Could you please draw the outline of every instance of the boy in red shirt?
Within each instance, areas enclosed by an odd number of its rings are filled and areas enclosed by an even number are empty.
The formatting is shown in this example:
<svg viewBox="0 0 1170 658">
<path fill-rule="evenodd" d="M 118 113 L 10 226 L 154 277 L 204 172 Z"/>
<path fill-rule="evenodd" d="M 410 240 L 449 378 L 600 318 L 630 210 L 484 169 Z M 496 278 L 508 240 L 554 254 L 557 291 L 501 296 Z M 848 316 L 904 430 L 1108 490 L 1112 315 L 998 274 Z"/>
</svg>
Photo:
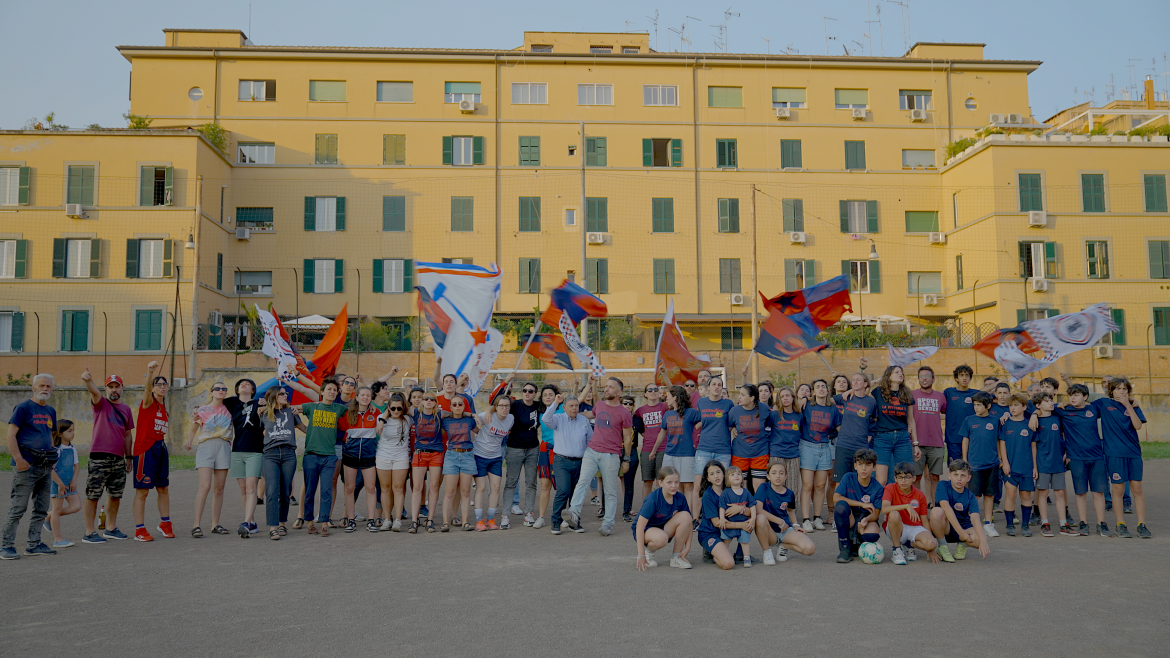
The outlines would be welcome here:
<svg viewBox="0 0 1170 658">
<path fill-rule="evenodd" d="M 895 467 L 895 483 L 886 485 L 883 497 L 881 513 L 887 516 L 883 527 L 889 535 L 894 546 L 892 553 L 892 562 L 897 565 L 905 565 L 908 559 L 912 561 L 916 559 L 915 548 L 923 549 L 936 564 L 940 560 L 935 551 L 938 543 L 923 522 L 927 507 L 927 501 L 923 492 L 913 486 L 915 475 L 914 463 L 909 462 L 900 462 Z"/>
</svg>

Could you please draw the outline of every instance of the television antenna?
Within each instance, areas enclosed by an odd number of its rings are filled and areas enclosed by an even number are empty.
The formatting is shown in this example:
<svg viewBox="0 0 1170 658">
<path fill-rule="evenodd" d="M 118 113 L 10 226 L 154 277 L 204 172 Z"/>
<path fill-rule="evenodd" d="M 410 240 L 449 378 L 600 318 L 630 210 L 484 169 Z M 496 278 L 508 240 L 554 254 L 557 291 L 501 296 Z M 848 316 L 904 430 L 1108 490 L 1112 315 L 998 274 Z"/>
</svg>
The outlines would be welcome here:
<svg viewBox="0 0 1170 658">
<path fill-rule="evenodd" d="M 659 16 L 659 12 L 656 8 L 653 17 L 649 16 L 645 16 L 653 27 L 654 35 L 654 47 L 656 51 L 658 47 L 657 44 L 657 39 Z"/>
<path fill-rule="evenodd" d="M 885 0 L 892 4 L 899 5 L 902 9 L 902 18 L 904 34 L 904 42 L 905 52 L 909 51 L 908 21 L 909 1 L 903 2 L 900 0 Z"/>
<path fill-rule="evenodd" d="M 825 41 L 826 55 L 829 55 L 829 40 L 836 40 L 836 37 L 829 37 L 827 30 L 827 21 L 830 20 L 837 22 L 837 19 L 829 17 L 823 17 L 824 32 L 825 36 Z"/>
<path fill-rule="evenodd" d="M 770 38 L 762 37 L 761 37 L 765 42 L 766 46 L 766 50 L 767 54 L 770 54 Z"/>
</svg>

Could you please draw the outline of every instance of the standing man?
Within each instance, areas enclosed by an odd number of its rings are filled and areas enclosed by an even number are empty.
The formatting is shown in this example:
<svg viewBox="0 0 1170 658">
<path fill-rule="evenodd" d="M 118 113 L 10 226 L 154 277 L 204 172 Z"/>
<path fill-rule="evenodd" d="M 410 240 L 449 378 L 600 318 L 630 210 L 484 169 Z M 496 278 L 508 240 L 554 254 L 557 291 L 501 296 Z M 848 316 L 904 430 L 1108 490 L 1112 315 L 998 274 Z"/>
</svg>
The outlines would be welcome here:
<svg viewBox="0 0 1170 658">
<path fill-rule="evenodd" d="M 532 512 L 535 507 L 537 488 L 537 466 L 539 447 L 540 406 L 536 400 L 537 387 L 534 383 L 528 382 L 522 385 L 522 399 L 511 404 L 511 413 L 515 419 L 506 441 L 505 462 L 507 466 L 507 474 L 502 500 L 505 505 L 512 500 L 517 488 L 522 467 L 525 474 L 525 493 L 523 510 L 513 502 L 511 512 L 516 515 L 524 514 L 524 525 L 530 527 L 535 521 Z M 506 529 L 510 527 L 509 517 L 506 513 L 502 518 L 501 529 Z"/>
<path fill-rule="evenodd" d="M 663 391 L 655 382 L 645 385 L 644 392 L 645 403 L 634 411 L 634 431 L 642 435 L 641 454 L 636 450 L 632 450 L 629 460 L 630 468 L 626 475 L 623 520 L 631 523 L 636 519 L 632 516 L 633 472 L 640 462 L 643 487 L 643 498 L 648 497 L 652 491 L 653 485 L 662 466 L 665 450 L 665 443 L 657 454 L 652 453 L 662 427 L 663 416 L 667 410 L 667 404 L 663 400 Z"/>
<path fill-rule="evenodd" d="M 160 522 L 157 528 L 166 538 L 174 538 L 169 512 L 169 453 L 164 441 L 169 427 L 169 415 L 165 404 L 169 383 L 166 377 L 156 375 L 160 366 L 157 361 L 151 361 L 148 365 L 145 390 L 138 412 L 133 450 L 133 485 L 135 492 L 133 511 L 136 541 L 148 542 L 154 539 L 145 526 L 145 507 L 150 489 L 155 489 Z"/>
<path fill-rule="evenodd" d="M 85 543 L 105 543 L 106 539 L 124 540 L 128 537 L 117 528 L 117 516 L 126 481 L 126 475 L 130 471 L 134 423 L 132 409 L 119 401 L 124 388 L 123 381 L 118 375 L 110 375 L 105 382 L 105 397 L 93 381 L 88 367 L 80 377 L 90 392 L 94 415 L 92 439 L 89 457 L 86 495 L 83 510 L 86 533 L 81 540 Z M 95 531 L 95 520 L 98 503 L 104 490 L 107 494 L 106 528 L 101 535 Z"/>
<path fill-rule="evenodd" d="M 566 505 L 578 486 L 582 469 L 583 456 L 594 431 L 593 426 L 587 417 L 579 413 L 579 400 L 574 396 L 566 396 L 558 394 L 553 404 L 548 406 L 541 419 L 543 425 L 553 430 L 554 434 L 553 480 L 556 484 L 556 493 L 553 503 L 551 535 L 561 535 L 562 511 L 567 512 Z M 570 527 L 579 533 L 585 531 L 577 524 Z M 555 413 L 563 403 L 564 414 Z"/>
<path fill-rule="evenodd" d="M 964 363 L 954 368 L 953 375 L 956 386 L 944 390 L 943 394 L 945 398 L 945 415 L 944 438 L 947 451 L 947 462 L 962 459 L 962 433 L 964 419 L 974 414 L 973 396 L 976 391 L 970 388 L 973 372 L 972 368 Z"/>
<path fill-rule="evenodd" d="M 698 399 L 708 396 L 708 385 L 712 377 L 712 373 L 705 369 L 698 372 L 698 383 L 697 388 L 688 388 L 691 399 L 692 408 L 697 408 Z"/>
<path fill-rule="evenodd" d="M 609 377 L 603 391 L 603 400 L 593 408 L 594 426 L 592 437 L 584 454 L 581 466 L 583 474 L 591 474 L 600 470 L 603 484 L 605 513 L 602 525 L 597 532 L 603 536 L 610 536 L 617 507 L 617 481 L 629 469 L 629 463 L 622 461 L 622 455 L 628 455 L 632 446 L 633 427 L 632 414 L 620 403 L 620 396 L 625 386 L 617 377 Z M 589 486 L 589 479 L 580 479 L 574 491 L 565 523 L 577 532 L 582 532 L 580 514 Z"/>
<path fill-rule="evenodd" d="M 52 434 L 56 426 L 56 410 L 47 404 L 53 389 L 53 376 L 39 373 L 32 379 L 32 396 L 15 407 L 8 426 L 7 449 L 12 456 L 13 474 L 10 509 L 3 529 L 0 559 L 18 559 L 19 555 L 14 547 L 16 531 L 20 521 L 27 510 L 30 497 L 33 502 L 25 554 L 31 556 L 56 554 L 56 550 L 45 545 L 39 538 L 49 511 L 51 474 L 57 459 L 57 452 L 53 445 Z"/>
<path fill-rule="evenodd" d="M 924 492 L 929 504 L 933 505 L 936 488 L 948 462 L 942 427 L 942 414 L 947 410 L 947 400 L 944 394 L 933 389 L 934 373 L 932 367 L 923 365 L 918 369 L 919 389 L 911 392 L 916 405 L 914 416 L 916 435 L 921 452 L 915 467 L 922 479 Z"/>
</svg>

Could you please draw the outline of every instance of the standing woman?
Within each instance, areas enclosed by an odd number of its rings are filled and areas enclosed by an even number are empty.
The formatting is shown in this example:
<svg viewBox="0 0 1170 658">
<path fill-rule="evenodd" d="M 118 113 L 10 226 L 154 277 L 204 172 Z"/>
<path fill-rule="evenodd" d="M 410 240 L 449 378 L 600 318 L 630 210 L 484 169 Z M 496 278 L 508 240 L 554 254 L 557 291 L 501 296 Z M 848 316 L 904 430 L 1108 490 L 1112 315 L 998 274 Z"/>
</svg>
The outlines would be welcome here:
<svg viewBox="0 0 1170 658">
<path fill-rule="evenodd" d="M 495 517 L 500 498 L 503 460 L 502 444 L 507 438 L 516 419 L 511 413 L 511 397 L 502 394 L 495 398 L 491 409 L 479 414 L 482 421 L 473 444 L 473 454 L 476 467 L 476 484 L 475 499 L 476 531 L 498 530 Z M 484 494 L 490 484 L 490 492 L 488 511 L 486 522 L 483 513 Z"/>
<path fill-rule="evenodd" d="M 231 413 L 223 402 L 228 389 L 223 381 L 217 381 L 211 386 L 209 403 L 194 410 L 192 428 L 184 448 L 190 450 L 193 444 L 197 444 L 195 462 L 199 475 L 199 486 L 194 505 L 194 521 L 191 534 L 194 539 L 204 537 L 200 525 L 207 497 L 214 483 L 212 514 L 213 525 L 212 534 L 230 534 L 219 522 L 223 503 L 224 488 L 231 462 L 231 442 L 234 437 L 234 429 Z"/>
<path fill-rule="evenodd" d="M 803 383 L 798 386 L 796 393 L 796 401 L 798 410 L 803 411 L 804 407 L 812 396 L 812 388 L 809 384 Z"/>
<path fill-rule="evenodd" d="M 851 386 L 851 382 L 850 378 L 842 374 L 835 374 L 832 380 L 832 395 L 836 400 L 836 396 L 840 395 L 850 390 Z"/>
<path fill-rule="evenodd" d="M 920 455 L 913 419 L 913 398 L 905 382 L 903 369 L 898 366 L 888 366 L 874 388 L 872 394 L 877 404 L 873 444 L 874 449 L 878 456 L 876 479 L 884 486 L 887 482 L 888 473 L 895 464 L 915 461 Z"/>
<path fill-rule="evenodd" d="M 669 465 L 682 474 L 695 472 L 695 453 L 693 437 L 696 428 L 701 422 L 700 412 L 690 406 L 690 397 L 685 388 L 677 385 L 671 387 L 666 394 L 667 411 L 663 416 L 661 428 L 649 447 L 650 463 L 654 462 L 653 455 L 660 454 L 663 467 Z M 694 509 L 698 509 L 698 502 L 693 500 L 694 490 L 694 482 L 684 478 L 681 484 L 683 495 L 688 499 L 688 505 L 694 503 Z M 648 497 L 653 492 L 644 492 L 644 499 Z"/>
<path fill-rule="evenodd" d="M 771 411 L 761 406 L 757 386 L 745 383 L 740 389 L 736 406 L 729 413 L 729 423 L 736 431 L 731 447 L 732 453 L 731 464 L 747 475 L 751 493 L 765 482 L 768 461 L 771 432 Z"/>
<path fill-rule="evenodd" d="M 373 393 L 369 387 L 362 386 L 348 403 L 346 412 L 338 421 L 338 429 L 345 433 L 342 458 L 344 472 L 346 517 L 343 522 L 345 532 L 352 533 L 357 529 L 355 517 L 357 476 L 360 470 L 366 495 L 367 519 L 367 530 L 374 533 L 380 530 L 381 520 L 376 518 L 376 455 L 378 443 L 378 435 L 382 421 L 377 409 L 372 403 Z"/>
<path fill-rule="evenodd" d="M 737 525 L 721 520 L 719 510 L 719 498 L 722 493 L 725 476 L 724 466 L 715 459 L 704 466 L 701 478 L 699 494 L 701 501 L 700 520 L 698 528 L 698 537 L 703 553 L 703 561 L 716 563 L 722 570 L 729 570 L 734 567 L 735 559 L 728 546 L 720 540 L 720 531 L 730 525 Z"/>
<path fill-rule="evenodd" d="M 263 472 L 266 485 L 265 512 L 270 539 L 277 540 L 288 534 L 286 526 L 294 476 L 296 471 L 296 429 L 305 429 L 300 417 L 288 403 L 289 395 L 285 387 L 277 385 L 270 388 L 265 395 L 265 410 L 261 420 L 263 424 Z M 241 537 L 248 537 L 241 527 Z"/>
<path fill-rule="evenodd" d="M 804 519 L 803 528 L 806 533 L 825 528 L 820 512 L 825 500 L 825 490 L 833 465 L 833 443 L 838 433 L 842 416 L 834 401 L 830 396 L 827 382 L 821 378 L 813 382 L 813 397 L 803 410 L 804 422 L 804 431 L 800 448 L 801 477 L 802 481 L 801 511 Z M 810 501 L 812 517 L 810 521 Z"/>
<path fill-rule="evenodd" d="M 555 485 L 552 469 L 554 450 L 554 429 L 541 421 L 540 434 L 540 441 L 538 448 L 537 474 L 539 486 L 539 514 L 531 527 L 539 529 L 545 525 L 545 518 L 552 491 Z M 559 393 L 559 388 L 552 384 L 546 384 L 541 388 L 539 403 L 539 412 L 541 417 L 549 407 L 556 404 L 556 398 Z M 524 525 L 529 525 L 526 519 Z"/>
<path fill-rule="evenodd" d="M 772 433 L 769 451 L 771 458 L 782 460 L 785 466 L 786 478 L 785 486 L 796 494 L 799 505 L 801 498 L 802 481 L 800 471 L 800 446 L 803 435 L 805 423 L 803 414 L 796 408 L 796 395 L 790 387 L 784 387 L 778 390 L 776 408 L 772 413 Z"/>
<path fill-rule="evenodd" d="M 378 474 L 377 478 L 381 485 L 384 517 L 380 530 L 401 531 L 401 517 L 405 504 L 405 485 L 411 464 L 410 439 L 413 424 L 409 415 L 408 405 L 404 396 L 396 392 L 389 396 L 382 417 L 382 426 L 375 459 Z"/>
<path fill-rule="evenodd" d="M 678 472 L 674 467 L 665 466 L 659 471 L 658 481 L 660 486 L 645 499 L 636 521 L 631 525 L 637 546 L 637 567 L 640 572 L 657 565 L 652 552 L 665 547 L 672 539 L 674 543 L 670 566 L 682 569 L 693 568 L 686 557 L 689 552 L 692 529 L 692 519 L 686 499 L 678 492 L 680 481 Z"/>
<path fill-rule="evenodd" d="M 234 432 L 229 476 L 238 480 L 245 517 L 242 525 L 250 534 L 258 532 L 255 516 L 258 499 L 258 482 L 261 478 L 264 447 L 263 438 L 264 431 L 259 414 L 259 408 L 264 402 L 255 398 L 256 384 L 250 379 L 244 378 L 235 382 L 235 396 L 224 399 L 223 403 L 231 415 Z"/>
<path fill-rule="evenodd" d="M 479 424 L 477 416 L 465 414 L 466 404 L 464 398 L 460 396 L 450 400 L 451 413 L 441 419 L 442 432 L 446 440 L 447 450 L 443 465 L 444 487 L 444 501 L 443 508 L 444 522 L 439 531 L 447 532 L 451 529 L 452 510 L 457 490 L 460 495 L 459 502 L 464 531 L 471 531 L 475 529 L 469 520 L 472 482 L 477 470 L 473 452 L 473 439 Z"/>
<path fill-rule="evenodd" d="M 408 533 L 416 535 L 421 521 L 426 527 L 426 531 L 430 533 L 437 532 L 432 518 L 420 517 L 420 509 L 423 499 L 424 482 L 427 486 L 427 500 L 437 507 L 439 490 L 444 462 L 446 445 L 443 439 L 441 426 L 442 412 L 438 407 L 435 393 L 422 392 L 421 405 L 412 411 L 412 429 L 414 436 L 412 467 L 411 523 Z"/>
<path fill-rule="evenodd" d="M 759 403 L 762 408 L 772 409 L 774 406 L 773 394 L 774 389 L 774 385 L 769 379 L 761 382 L 757 385 L 759 393 Z"/>
</svg>

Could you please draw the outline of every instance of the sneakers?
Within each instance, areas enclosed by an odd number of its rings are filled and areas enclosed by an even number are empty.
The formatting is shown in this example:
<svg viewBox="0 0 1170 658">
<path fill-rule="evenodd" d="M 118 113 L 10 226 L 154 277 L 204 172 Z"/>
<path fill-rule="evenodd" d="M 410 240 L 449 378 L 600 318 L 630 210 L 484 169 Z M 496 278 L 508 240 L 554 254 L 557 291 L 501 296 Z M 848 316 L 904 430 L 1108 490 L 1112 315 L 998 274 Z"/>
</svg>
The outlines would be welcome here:
<svg viewBox="0 0 1170 658">
<path fill-rule="evenodd" d="M 1100 536 L 1113 538 L 1113 533 L 1105 522 L 1100 522 L 1098 525 L 1097 531 Z"/>
<path fill-rule="evenodd" d="M 940 543 L 936 550 L 936 552 L 943 561 L 947 563 L 955 563 L 955 558 L 951 553 L 949 546 L 946 544 Z"/>
<path fill-rule="evenodd" d="M 772 549 L 764 550 L 763 556 L 763 560 L 764 564 L 770 566 L 774 566 L 776 563 Z"/>
<path fill-rule="evenodd" d="M 1022 537 L 1032 537 L 1033 533 L 1029 524 L 1023 524 L 1022 527 Z"/>
<path fill-rule="evenodd" d="M 1152 538 L 1152 534 L 1147 528 L 1145 523 L 1139 523 L 1137 527 L 1137 534 L 1139 538 L 1147 539 Z"/>
<path fill-rule="evenodd" d="M 840 552 L 837 558 L 837 563 L 848 563 L 852 561 L 852 557 L 848 546 L 846 546 L 841 548 Z M 765 551 L 765 563 L 766 565 L 770 556 L 770 551 Z"/>
<path fill-rule="evenodd" d="M 423 504 L 420 508 L 420 512 L 419 513 L 420 517 L 428 517 L 429 519 L 429 511 L 427 506 Z"/>
<path fill-rule="evenodd" d="M 376 533 L 380 531 L 380 523 L 376 520 L 372 519 L 367 522 L 366 527 L 368 532 Z"/>
<path fill-rule="evenodd" d="M 1132 514 L 1134 513 L 1132 504 L 1127 504 L 1123 506 L 1123 513 L 1126 514 Z"/>
<path fill-rule="evenodd" d="M 389 518 L 385 518 L 382 522 L 379 527 L 379 531 L 390 531 L 394 522 Z"/>
<path fill-rule="evenodd" d="M 501 523 L 499 527 L 501 529 L 510 529 L 510 520 L 508 515 L 502 515 L 501 519 Z"/>
<path fill-rule="evenodd" d="M 247 522 L 243 522 L 238 526 L 237 533 L 241 538 L 245 539 L 250 538 L 249 525 Z M 137 532 L 140 532 L 136 531 L 135 539 L 141 541 L 150 541 L 150 539 L 139 539 Z M 140 531 L 144 532 L 144 530 Z"/>
<path fill-rule="evenodd" d="M 298 504 L 297 500 L 296 500 L 295 496 L 290 495 L 289 500 L 290 507 L 291 506 L 297 506 Z"/>
<path fill-rule="evenodd" d="M 744 556 L 744 559 L 743 564 L 744 568 L 750 568 L 752 565 L 753 559 L 749 556 Z"/>
<path fill-rule="evenodd" d="M 541 518 L 536 519 L 534 523 L 531 524 L 531 528 L 538 529 L 543 528 L 546 523 L 544 517 L 539 517 Z M 526 518 L 525 525 L 528 525 Z"/>
<path fill-rule="evenodd" d="M 1066 520 L 1066 522 L 1059 527 L 1059 531 L 1061 535 L 1072 536 L 1077 536 L 1077 530 L 1073 528 L 1070 522 Z"/>
<path fill-rule="evenodd" d="M 82 539 L 83 543 L 93 544 L 97 544 L 106 543 L 106 539 L 96 532 L 94 532 L 87 535 L 84 535 Z"/>
<path fill-rule="evenodd" d="M 345 525 L 344 530 L 347 533 L 352 533 L 356 531 L 357 526 L 356 519 L 349 519 Z"/>
<path fill-rule="evenodd" d="M 68 540 L 62 540 L 53 542 L 53 548 L 66 548 L 74 546 L 74 542 Z"/>
<path fill-rule="evenodd" d="M 561 528 L 561 524 L 557 523 L 554 523 L 550 531 L 551 535 L 560 535 L 562 531 Z M 543 521 L 543 519 L 540 520 Z"/>
<path fill-rule="evenodd" d="M 954 560 L 964 560 L 966 556 L 967 550 L 968 547 L 966 543 L 960 542 L 957 546 L 954 555 Z"/>
<path fill-rule="evenodd" d="M 475 530 L 481 532 L 488 530 L 487 526 L 482 519 L 476 522 L 475 526 Z"/>
<path fill-rule="evenodd" d="M 0 550 L 0 559 L 8 560 L 12 560 L 19 559 L 20 557 L 19 553 L 12 547 L 2 547 Z"/>
<path fill-rule="evenodd" d="M 531 511 L 524 516 L 523 525 L 526 527 L 533 527 L 536 521 Z"/>
<path fill-rule="evenodd" d="M 153 536 L 144 528 L 136 528 L 133 540 L 141 542 L 149 542 L 154 540 Z M 247 531 L 246 524 L 241 524 L 245 526 L 243 529 L 243 536 L 247 538 Z"/>
<path fill-rule="evenodd" d="M 1105 509 L 1107 512 L 1112 511 L 1113 507 L 1113 504 L 1111 500 L 1107 500 Z"/>
<path fill-rule="evenodd" d="M 1043 523 L 1041 526 L 1041 534 L 1046 537 L 1054 537 L 1055 535 L 1052 530 L 1050 523 Z"/>
<path fill-rule="evenodd" d="M 157 527 L 158 531 L 166 538 L 175 538 L 175 535 L 173 531 L 172 523 L 169 521 L 162 521 Z"/>
<path fill-rule="evenodd" d="M 128 538 L 128 536 L 116 528 L 108 529 L 103 533 L 103 537 L 107 539 L 124 540 Z"/>
<path fill-rule="evenodd" d="M 563 523 L 573 530 L 576 530 L 580 525 L 580 516 L 576 513 L 568 509 L 566 514 L 563 515 Z"/>
<path fill-rule="evenodd" d="M 907 561 L 916 561 L 917 558 L 916 551 L 908 542 L 904 546 L 904 553 Z"/>
<path fill-rule="evenodd" d="M 353 520 L 358 523 L 363 522 L 367 520 L 364 516 L 360 514 L 356 514 Z"/>
<path fill-rule="evenodd" d="M 522 515 L 523 511 L 519 506 L 514 504 L 511 509 L 511 514 L 516 515 Z"/>
<path fill-rule="evenodd" d="M 654 559 L 654 555 L 651 551 L 647 550 L 645 553 L 645 560 L 648 567 L 657 567 L 658 565 L 657 561 Z"/>
<path fill-rule="evenodd" d="M 253 523 L 248 523 L 249 534 L 259 534 L 259 529 L 257 523 L 251 522 Z"/>
<path fill-rule="evenodd" d="M 395 519 L 390 526 L 390 530 L 394 532 L 401 532 L 402 524 L 402 519 Z"/>
<path fill-rule="evenodd" d="M 597 510 L 596 517 L 597 518 L 599 519 L 604 518 L 605 514 L 605 510 L 603 506 Z"/>
<path fill-rule="evenodd" d="M 901 547 L 897 547 L 892 550 L 892 562 L 896 565 L 906 565 L 907 561 L 903 551 Z"/>
<path fill-rule="evenodd" d="M 1080 536 L 1089 536 L 1089 527 L 1087 523 L 1083 521 L 1080 521 L 1077 530 L 1077 534 Z"/>
<path fill-rule="evenodd" d="M 813 523 L 807 519 L 802 523 L 802 528 L 805 533 L 810 533 L 814 531 Z"/>
<path fill-rule="evenodd" d="M 602 524 L 598 530 L 598 534 L 602 536 L 610 536 L 612 531 L 612 527 L 607 524 Z"/>
<path fill-rule="evenodd" d="M 625 512 L 622 517 L 624 522 L 633 522 L 633 517 L 630 512 Z"/>
<path fill-rule="evenodd" d="M 1017 534 L 1015 526 L 1011 524 L 1006 526 L 1006 535 L 1013 538 Z"/>
<path fill-rule="evenodd" d="M 1123 522 L 1116 524 L 1116 533 L 1118 537 L 1123 538 L 1133 538 L 1133 536 L 1128 529 L 1126 524 Z"/>
<path fill-rule="evenodd" d="M 825 525 L 820 517 L 816 517 L 813 521 L 813 527 L 817 530 L 824 530 L 826 529 Z"/>
<path fill-rule="evenodd" d="M 39 556 L 54 555 L 58 552 L 42 542 L 33 547 L 25 549 L 24 554 L 30 556 Z"/>
<path fill-rule="evenodd" d="M 686 569 L 691 569 L 692 565 L 681 556 L 674 556 L 671 560 L 669 566 L 673 568 Z M 657 562 L 655 562 L 649 566 L 657 566 Z"/>
<path fill-rule="evenodd" d="M 985 534 L 989 537 L 998 537 L 1000 536 L 993 523 L 985 523 L 984 526 Z"/>
<path fill-rule="evenodd" d="M 590 503 L 594 505 L 600 505 L 600 501 L 598 496 L 594 496 L 590 499 Z"/>
<path fill-rule="evenodd" d="M 499 530 L 501 526 L 498 526 L 493 518 L 486 520 L 487 529 L 490 531 L 495 530 Z"/>
<path fill-rule="evenodd" d="M 715 564 L 714 558 L 712 554 L 706 551 L 703 551 L 702 558 L 703 563 L 710 564 Z"/>
<path fill-rule="evenodd" d="M 582 534 L 586 532 L 585 528 L 578 522 L 576 526 L 573 529 L 575 533 Z"/>
<path fill-rule="evenodd" d="M 788 558 L 788 552 L 786 548 L 780 547 L 775 548 L 776 560 L 778 562 L 785 562 Z"/>
</svg>

